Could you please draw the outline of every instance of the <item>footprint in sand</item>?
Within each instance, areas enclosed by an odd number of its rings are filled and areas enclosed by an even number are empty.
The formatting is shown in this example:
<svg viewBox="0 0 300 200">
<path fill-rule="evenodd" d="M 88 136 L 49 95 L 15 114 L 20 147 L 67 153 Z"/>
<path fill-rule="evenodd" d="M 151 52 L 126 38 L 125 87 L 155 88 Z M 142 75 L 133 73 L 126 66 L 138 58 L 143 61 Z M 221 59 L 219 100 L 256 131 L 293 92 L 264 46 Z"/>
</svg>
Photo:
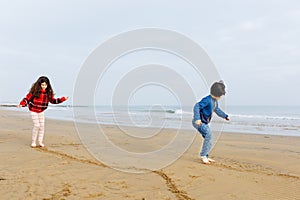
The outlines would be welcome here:
<svg viewBox="0 0 300 200">
<path fill-rule="evenodd" d="M 193 179 L 197 179 L 201 177 L 202 176 L 190 175 L 188 176 Z"/>
<path fill-rule="evenodd" d="M 128 188 L 128 186 L 126 182 L 127 181 L 107 181 L 104 186 L 105 187 L 112 190 L 118 190 L 126 188 Z"/>
</svg>

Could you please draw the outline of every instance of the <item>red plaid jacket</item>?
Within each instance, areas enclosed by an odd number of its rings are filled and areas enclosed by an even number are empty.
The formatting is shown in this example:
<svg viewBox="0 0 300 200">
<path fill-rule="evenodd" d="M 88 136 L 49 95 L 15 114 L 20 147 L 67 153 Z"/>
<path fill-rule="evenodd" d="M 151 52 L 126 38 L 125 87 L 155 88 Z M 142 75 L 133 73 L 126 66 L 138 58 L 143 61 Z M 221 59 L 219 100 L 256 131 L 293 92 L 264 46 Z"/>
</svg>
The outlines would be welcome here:
<svg viewBox="0 0 300 200">
<path fill-rule="evenodd" d="M 58 104 L 63 102 L 67 99 L 64 97 L 60 98 L 56 98 L 56 100 L 53 96 L 50 100 L 47 94 L 42 92 L 39 97 L 39 98 L 36 97 L 32 98 L 32 94 L 30 93 L 29 92 L 26 96 L 20 103 L 23 107 L 27 106 L 28 107 L 30 111 L 38 113 L 42 112 L 47 109 L 49 102 L 53 104 Z"/>
</svg>

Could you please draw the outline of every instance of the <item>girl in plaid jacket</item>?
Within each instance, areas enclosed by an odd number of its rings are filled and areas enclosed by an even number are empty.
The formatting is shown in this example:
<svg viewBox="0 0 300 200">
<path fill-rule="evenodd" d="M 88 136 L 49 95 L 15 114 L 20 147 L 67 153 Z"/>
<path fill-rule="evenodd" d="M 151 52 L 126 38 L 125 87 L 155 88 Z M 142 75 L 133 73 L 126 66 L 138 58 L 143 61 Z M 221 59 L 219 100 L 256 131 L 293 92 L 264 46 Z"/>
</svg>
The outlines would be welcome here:
<svg viewBox="0 0 300 200">
<path fill-rule="evenodd" d="M 33 122 L 34 126 L 32 132 L 32 140 L 31 147 L 36 147 L 36 141 L 38 137 L 39 147 L 44 147 L 43 141 L 44 135 L 44 125 L 45 121 L 44 116 L 44 111 L 47 109 L 49 102 L 53 104 L 58 104 L 63 102 L 67 100 L 69 98 L 67 97 L 58 98 L 54 99 L 54 93 L 51 86 L 50 81 L 47 77 L 43 76 L 41 76 L 32 86 L 29 92 L 23 100 L 19 103 L 18 108 L 27 106 L 29 108 Z"/>
</svg>

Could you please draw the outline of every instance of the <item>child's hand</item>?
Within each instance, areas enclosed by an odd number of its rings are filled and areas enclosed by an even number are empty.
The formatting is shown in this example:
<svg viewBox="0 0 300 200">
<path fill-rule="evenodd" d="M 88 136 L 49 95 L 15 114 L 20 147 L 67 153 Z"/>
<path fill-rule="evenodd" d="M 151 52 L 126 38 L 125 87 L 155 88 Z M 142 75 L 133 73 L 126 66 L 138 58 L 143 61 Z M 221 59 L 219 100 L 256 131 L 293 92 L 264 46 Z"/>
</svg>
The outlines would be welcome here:
<svg viewBox="0 0 300 200">
<path fill-rule="evenodd" d="M 197 126 L 200 126 L 202 122 L 200 121 L 202 120 L 196 120 L 195 123 Z"/>
<path fill-rule="evenodd" d="M 69 97 L 68 96 L 64 96 L 60 99 L 63 101 L 69 100 L 68 99 Z"/>
</svg>

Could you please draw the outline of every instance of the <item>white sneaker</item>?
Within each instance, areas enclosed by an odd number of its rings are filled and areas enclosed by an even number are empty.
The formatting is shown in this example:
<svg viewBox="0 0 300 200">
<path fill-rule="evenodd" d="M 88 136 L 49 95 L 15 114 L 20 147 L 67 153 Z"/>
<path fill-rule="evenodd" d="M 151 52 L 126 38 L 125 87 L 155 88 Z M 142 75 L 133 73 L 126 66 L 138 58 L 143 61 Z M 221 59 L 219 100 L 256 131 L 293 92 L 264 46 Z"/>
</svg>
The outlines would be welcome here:
<svg viewBox="0 0 300 200">
<path fill-rule="evenodd" d="M 205 164 L 209 164 L 210 163 L 208 158 L 205 156 L 201 156 L 202 162 Z"/>
<path fill-rule="evenodd" d="M 207 158 L 209 162 L 214 162 L 216 161 L 210 158 Z"/>
<path fill-rule="evenodd" d="M 33 148 L 37 147 L 36 146 L 36 143 L 32 143 L 31 146 Z"/>
<path fill-rule="evenodd" d="M 43 143 L 39 143 L 40 148 L 41 147 L 45 147 L 45 145 Z"/>
</svg>

